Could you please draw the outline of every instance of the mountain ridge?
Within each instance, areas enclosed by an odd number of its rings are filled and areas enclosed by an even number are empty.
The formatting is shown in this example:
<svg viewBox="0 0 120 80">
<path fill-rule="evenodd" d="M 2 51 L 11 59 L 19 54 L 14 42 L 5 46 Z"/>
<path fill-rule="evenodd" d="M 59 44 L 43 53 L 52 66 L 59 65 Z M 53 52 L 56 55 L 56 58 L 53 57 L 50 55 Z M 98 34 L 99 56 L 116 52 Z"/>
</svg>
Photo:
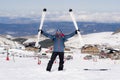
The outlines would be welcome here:
<svg viewBox="0 0 120 80">
<path fill-rule="evenodd" d="M 17 24 L 1 23 L 0 24 L 0 34 L 2 35 L 6 35 L 19 36 L 17 37 L 24 36 L 37 35 L 38 29 L 40 24 L 39 22 L 35 22 L 33 23 Z M 77 22 L 80 30 L 81 32 L 81 34 L 98 33 L 96 32 L 106 32 L 108 31 L 115 32 L 120 29 L 120 23 L 104 23 L 88 22 Z M 72 33 L 75 29 L 75 28 L 73 24 L 73 22 L 44 22 L 43 29 L 44 30 L 53 34 L 54 34 L 54 33 L 58 27 L 60 29 L 64 32 L 62 33 L 69 34 L 71 31 Z"/>
</svg>

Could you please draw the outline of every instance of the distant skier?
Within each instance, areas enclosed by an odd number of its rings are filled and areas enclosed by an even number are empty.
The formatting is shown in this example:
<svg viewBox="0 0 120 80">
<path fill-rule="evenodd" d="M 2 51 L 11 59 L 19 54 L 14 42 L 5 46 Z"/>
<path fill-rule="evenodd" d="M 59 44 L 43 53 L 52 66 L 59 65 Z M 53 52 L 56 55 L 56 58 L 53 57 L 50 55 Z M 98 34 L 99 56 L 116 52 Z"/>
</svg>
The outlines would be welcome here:
<svg viewBox="0 0 120 80">
<path fill-rule="evenodd" d="M 58 29 L 55 34 L 56 35 L 52 35 L 47 33 L 42 30 L 41 29 L 41 34 L 42 34 L 47 37 L 48 37 L 53 40 L 54 45 L 53 52 L 51 56 L 51 58 L 47 66 L 46 71 L 51 71 L 52 66 L 55 59 L 56 59 L 57 55 L 59 56 L 59 64 L 58 71 L 59 71 L 63 70 L 64 64 L 63 66 L 64 62 L 64 46 L 65 48 L 64 42 L 69 38 L 75 35 L 76 33 L 77 35 L 77 30 L 68 35 L 64 35 L 61 30 Z"/>
</svg>

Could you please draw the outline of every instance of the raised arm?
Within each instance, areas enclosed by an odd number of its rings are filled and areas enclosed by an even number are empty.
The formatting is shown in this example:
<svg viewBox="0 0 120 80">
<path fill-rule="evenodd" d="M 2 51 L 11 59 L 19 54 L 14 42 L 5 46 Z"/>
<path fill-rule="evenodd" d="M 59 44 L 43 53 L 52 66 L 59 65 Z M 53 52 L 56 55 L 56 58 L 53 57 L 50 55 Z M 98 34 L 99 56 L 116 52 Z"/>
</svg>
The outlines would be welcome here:
<svg viewBox="0 0 120 80">
<path fill-rule="evenodd" d="M 65 40 L 66 40 L 71 37 L 75 35 L 76 33 L 77 35 L 76 31 L 73 32 L 67 35 L 65 35 Z"/>
<path fill-rule="evenodd" d="M 54 37 L 53 35 L 49 34 L 42 30 L 41 33 L 45 36 L 51 39 L 55 38 Z"/>
</svg>

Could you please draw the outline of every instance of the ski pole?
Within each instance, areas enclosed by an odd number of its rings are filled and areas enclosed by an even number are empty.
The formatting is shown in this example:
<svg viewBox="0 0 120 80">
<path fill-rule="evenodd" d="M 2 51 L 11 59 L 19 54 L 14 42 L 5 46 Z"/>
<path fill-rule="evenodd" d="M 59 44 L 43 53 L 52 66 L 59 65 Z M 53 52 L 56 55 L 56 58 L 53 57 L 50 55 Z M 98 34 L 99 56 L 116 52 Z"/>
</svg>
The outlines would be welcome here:
<svg viewBox="0 0 120 80">
<path fill-rule="evenodd" d="M 84 45 L 83 42 L 79 29 L 76 21 L 74 16 L 73 11 L 72 9 L 69 9 L 69 12 L 71 17 L 74 24 L 75 28 L 77 31 L 78 37 L 79 35 L 80 45 L 83 46 Z"/>
<path fill-rule="evenodd" d="M 39 45 L 39 42 L 41 34 L 41 32 L 43 25 L 46 13 L 47 9 L 45 7 L 42 12 L 42 15 L 39 28 L 38 33 L 37 40 L 35 46 L 36 47 L 40 46 Z"/>
</svg>

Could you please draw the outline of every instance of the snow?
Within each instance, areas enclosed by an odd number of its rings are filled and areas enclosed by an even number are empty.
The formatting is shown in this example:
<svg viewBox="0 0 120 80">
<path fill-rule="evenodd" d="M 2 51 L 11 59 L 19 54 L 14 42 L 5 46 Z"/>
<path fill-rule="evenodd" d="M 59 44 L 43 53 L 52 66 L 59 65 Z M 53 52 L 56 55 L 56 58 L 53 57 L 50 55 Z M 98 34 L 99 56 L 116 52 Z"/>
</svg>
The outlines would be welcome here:
<svg viewBox="0 0 120 80">
<path fill-rule="evenodd" d="M 3 47 L 16 48 L 24 48 L 24 46 L 14 41 L 10 40 L 6 39 L 8 38 L 2 37 L 0 35 L 0 48 Z"/>
<path fill-rule="evenodd" d="M 0 36 L 0 44 L 3 45 L 7 43 L 7 44 L 11 44 L 12 43 L 13 45 L 12 41 L 9 40 L 5 38 Z"/>
<path fill-rule="evenodd" d="M 117 45 L 118 44 L 117 41 L 120 41 L 120 36 L 119 39 L 114 36 L 116 35 L 112 35 L 111 36 L 112 32 L 103 32 L 101 33 L 89 34 L 85 36 L 84 41 L 85 43 L 89 44 L 89 43 L 94 44 L 98 43 L 96 44 L 105 44 L 106 43 L 112 45 Z M 120 43 L 119 42 L 119 44 L 120 44 Z"/>
<path fill-rule="evenodd" d="M 38 65 L 38 59 L 33 57 L 29 57 L 34 55 L 34 52 L 31 52 L 20 49 L 12 48 L 14 49 L 9 49 L 9 53 L 11 54 L 26 55 L 30 55 L 28 56 L 24 56 L 22 57 L 14 55 L 16 56 L 11 55 L 9 58 L 11 59 L 8 62 L 6 59 L 6 53 L 4 54 L 0 54 L 0 80 L 39 80 L 120 80 L 120 75 L 119 77 L 120 71 L 120 60 L 102 59 L 98 59 L 97 55 L 96 57 L 95 55 L 94 58 L 90 60 L 84 60 L 84 58 L 85 54 L 81 54 L 79 49 L 73 49 L 73 59 L 71 60 L 65 60 L 64 69 L 63 71 L 58 71 L 59 60 L 57 59 L 56 58 L 56 63 L 53 64 L 52 70 L 51 72 L 47 72 L 46 69 L 49 59 L 44 58 L 40 59 L 42 64 Z M 83 37 L 83 39 L 84 43 L 89 44 L 108 44 L 112 46 L 116 46 L 119 47 L 120 43 L 120 33 L 112 35 L 112 32 L 102 32 L 100 33 L 95 33 L 81 36 Z M 3 40 L 4 41 L 12 45 L 13 46 L 15 46 L 15 43 L 13 42 L 0 37 L 0 42 L 3 46 L 0 46 L 0 51 L 1 53 L 3 49 L 4 50 L 4 44 Z M 66 43 L 67 46 L 75 46 L 75 48 L 77 44 L 76 44 L 79 40 L 74 37 L 70 39 Z M 93 69 L 109 69 L 106 71 L 87 71 L 83 70 L 86 68 Z M 16 42 L 17 46 L 19 46 L 21 45 L 18 45 Z"/>
<path fill-rule="evenodd" d="M 58 65 L 59 64 L 58 62 L 53 64 L 52 71 L 47 73 L 46 68 L 48 61 L 48 59 L 41 59 L 41 63 L 39 66 L 37 63 L 37 59 L 31 58 L 23 58 L 15 57 L 15 61 L 13 61 L 12 57 L 10 57 L 10 61 L 7 61 L 6 62 L 5 57 L 0 58 L 0 80 L 33 80 L 119 80 L 120 76 L 119 78 L 120 70 L 119 71 L 120 64 L 120 60 L 116 61 L 108 59 L 97 59 L 97 62 L 92 60 L 90 60 L 88 61 L 83 59 L 83 55 L 79 53 L 74 52 L 74 58 L 73 60 L 69 60 L 65 61 L 64 68 L 64 70 L 62 71 L 57 71 Z M 85 68 L 96 69 L 110 69 L 107 71 L 84 71 Z"/>
<path fill-rule="evenodd" d="M 114 32 L 102 32 L 98 33 L 93 33 L 85 35 L 82 35 L 82 40 L 83 44 L 94 44 L 105 45 L 105 44 L 116 47 L 116 46 L 119 47 L 120 47 L 119 44 L 120 46 L 120 33 L 114 34 L 115 35 L 111 34 Z M 74 47 L 77 48 L 81 46 L 77 44 L 80 44 L 80 40 L 79 40 L 77 35 L 69 39 L 68 40 L 65 44 L 66 44 L 66 46 L 70 47 Z M 23 43 L 35 42 L 36 40 L 36 38 L 29 38 L 28 40 Z M 41 40 L 45 40 L 47 38 L 43 36 L 42 35 Z"/>
<path fill-rule="evenodd" d="M 116 47 L 114 46 L 120 47 L 119 44 L 120 46 L 120 33 L 112 35 L 113 32 L 102 32 L 98 33 L 93 33 L 85 35 L 82 35 L 82 37 L 84 44 L 93 44 L 106 45 L 106 44 L 111 46 Z M 78 41 L 80 40 L 76 38 L 79 36 L 77 36 L 70 38 L 69 41 L 66 42 L 67 47 L 68 46 L 75 47 L 76 49 L 76 47 L 80 41 Z"/>
</svg>

